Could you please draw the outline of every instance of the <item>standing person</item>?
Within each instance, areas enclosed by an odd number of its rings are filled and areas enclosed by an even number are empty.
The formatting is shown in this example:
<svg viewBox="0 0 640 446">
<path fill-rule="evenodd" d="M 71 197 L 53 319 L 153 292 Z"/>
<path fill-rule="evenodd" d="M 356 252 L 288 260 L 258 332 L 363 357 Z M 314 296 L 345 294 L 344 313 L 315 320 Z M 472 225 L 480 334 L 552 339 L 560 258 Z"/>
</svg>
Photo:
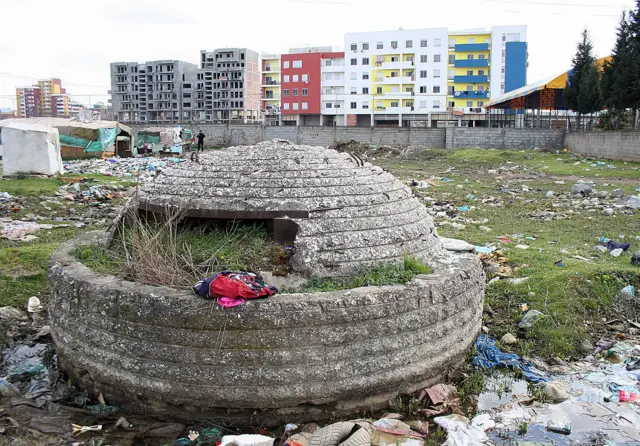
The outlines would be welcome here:
<svg viewBox="0 0 640 446">
<path fill-rule="evenodd" d="M 197 135 L 198 145 L 198 151 L 200 151 L 204 152 L 204 140 L 205 136 L 201 129 Z"/>
</svg>

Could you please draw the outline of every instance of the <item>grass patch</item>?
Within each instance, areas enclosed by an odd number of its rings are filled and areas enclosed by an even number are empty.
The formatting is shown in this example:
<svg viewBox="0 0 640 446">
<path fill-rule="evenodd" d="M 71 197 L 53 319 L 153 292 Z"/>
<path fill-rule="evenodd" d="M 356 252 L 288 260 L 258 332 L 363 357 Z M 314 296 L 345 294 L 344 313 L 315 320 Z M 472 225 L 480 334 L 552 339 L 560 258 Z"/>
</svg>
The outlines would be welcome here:
<svg viewBox="0 0 640 446">
<path fill-rule="evenodd" d="M 565 175 L 585 175 L 596 179 L 598 192 L 622 188 L 627 195 L 637 193 L 640 163 L 608 162 L 617 169 L 595 168 L 586 163 L 574 164 L 579 158 L 567 154 L 477 149 L 438 152 L 428 161 L 407 161 L 384 159 L 375 161 L 402 179 L 418 179 L 435 176 L 435 186 L 424 189 L 413 189 L 417 196 L 429 197 L 438 203 L 450 203 L 454 213 L 447 216 L 434 218 L 440 235 L 465 240 L 476 245 L 494 244 L 503 250 L 511 265 L 518 268 L 513 277 L 529 277 L 527 283 L 516 285 L 500 281 L 487 287 L 485 305 L 493 310 L 491 315 L 485 314 L 483 324 L 489 327 L 491 335 L 498 339 L 508 332 L 519 335 L 520 342 L 514 347 L 519 354 L 566 358 L 577 357 L 582 340 L 613 334 L 602 323 L 601 318 L 629 317 L 629 309 L 619 308 L 617 294 L 626 285 L 638 285 L 640 281 L 640 268 L 630 265 L 631 253 L 640 250 L 640 228 L 637 224 L 638 212 L 616 212 L 614 216 L 605 217 L 601 209 L 574 207 L 582 198 L 559 199 L 558 195 L 569 194 L 573 181 L 567 178 L 564 185 L 554 183 Z M 633 244 L 629 252 L 617 258 L 593 250 L 601 236 Z M 514 165 L 521 166 L 512 173 L 526 174 L 530 171 L 559 175 L 559 178 L 510 179 L 502 174 L 488 175 L 487 170 Z M 524 304 L 547 315 L 527 332 L 519 331 L 517 325 L 525 313 L 520 308 Z M 566 219 L 545 221 L 531 216 L 539 211 L 552 211 L 564 214 Z M 514 239 L 514 243 L 500 243 L 497 238 L 504 235 Z M 458 206 L 470 206 L 469 212 L 454 212 Z M 464 228 L 455 228 L 449 225 L 452 217 Z M 612 176 L 622 181 L 604 186 Z M 601 205 L 611 206 L 615 201 L 602 199 Z M 517 244 L 529 244 L 529 249 L 516 249 Z M 563 260 L 564 268 L 554 265 L 558 260 Z M 589 262 L 574 258 L 575 255 L 587 258 Z M 546 197 L 547 191 L 554 191 L 554 197 Z M 450 181 L 437 180 L 446 176 Z"/>
<path fill-rule="evenodd" d="M 148 222 L 140 217 L 121 229 L 108 249 L 94 245 L 83 246 L 76 249 L 75 256 L 86 265 L 98 273 L 118 276 L 145 284 L 164 285 L 179 288 L 190 288 L 196 281 L 223 270 L 243 270 L 254 271 L 283 269 L 282 262 L 285 258 L 283 248 L 271 240 L 265 228 L 260 225 L 239 225 L 232 222 L 224 227 L 180 224 L 180 218 L 170 219 L 165 222 Z"/>
<path fill-rule="evenodd" d="M 46 178 L 24 177 L 17 177 L 13 178 L 0 180 L 0 191 L 8 193 L 15 196 L 30 196 L 53 195 L 59 187 L 65 184 L 56 177 Z"/>
<path fill-rule="evenodd" d="M 369 286 L 381 286 L 399 284 L 406 284 L 419 274 L 431 274 L 434 269 L 424 264 L 417 258 L 405 255 L 401 265 L 390 263 L 382 263 L 374 265 L 364 266 L 355 270 L 353 274 L 345 277 L 313 277 L 308 280 L 298 288 L 285 291 L 291 293 L 298 292 L 321 292 L 350 289 Z"/>
</svg>

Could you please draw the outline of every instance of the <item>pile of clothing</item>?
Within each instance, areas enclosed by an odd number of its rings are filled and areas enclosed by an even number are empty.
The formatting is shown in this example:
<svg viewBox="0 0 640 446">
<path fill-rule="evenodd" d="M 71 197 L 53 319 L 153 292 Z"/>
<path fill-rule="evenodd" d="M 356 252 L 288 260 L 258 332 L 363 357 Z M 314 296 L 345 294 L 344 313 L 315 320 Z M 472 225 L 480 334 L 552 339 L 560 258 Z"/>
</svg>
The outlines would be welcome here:
<svg viewBox="0 0 640 446">
<path fill-rule="evenodd" d="M 218 303 L 224 308 L 229 308 L 241 305 L 247 299 L 265 298 L 269 296 L 275 295 L 278 291 L 275 287 L 265 284 L 264 279 L 258 274 L 247 271 L 223 271 L 196 283 L 193 288 L 194 293 L 205 298 L 216 299 Z"/>
</svg>

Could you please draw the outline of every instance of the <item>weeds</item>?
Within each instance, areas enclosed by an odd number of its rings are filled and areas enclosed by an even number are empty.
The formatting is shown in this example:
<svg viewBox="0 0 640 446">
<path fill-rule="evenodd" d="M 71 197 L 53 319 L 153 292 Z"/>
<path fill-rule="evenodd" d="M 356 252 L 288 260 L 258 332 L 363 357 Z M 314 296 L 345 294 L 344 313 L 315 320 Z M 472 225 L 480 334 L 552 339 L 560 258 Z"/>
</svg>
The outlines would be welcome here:
<svg viewBox="0 0 640 446">
<path fill-rule="evenodd" d="M 406 284 L 419 274 L 429 274 L 433 272 L 432 268 L 424 264 L 417 258 L 405 255 L 401 266 L 391 263 L 383 263 L 362 267 L 357 269 L 349 276 L 336 278 L 328 277 L 313 277 L 308 280 L 298 288 L 286 290 L 288 293 L 299 292 L 322 292 L 349 289 L 370 286 L 381 286 L 399 284 Z"/>
<path fill-rule="evenodd" d="M 402 397 L 398 396 L 398 397 L 388 402 L 390 410 L 395 413 L 399 413 L 410 417 L 415 416 L 419 413 L 420 401 L 414 397 L 410 397 L 405 401 Z"/>
</svg>

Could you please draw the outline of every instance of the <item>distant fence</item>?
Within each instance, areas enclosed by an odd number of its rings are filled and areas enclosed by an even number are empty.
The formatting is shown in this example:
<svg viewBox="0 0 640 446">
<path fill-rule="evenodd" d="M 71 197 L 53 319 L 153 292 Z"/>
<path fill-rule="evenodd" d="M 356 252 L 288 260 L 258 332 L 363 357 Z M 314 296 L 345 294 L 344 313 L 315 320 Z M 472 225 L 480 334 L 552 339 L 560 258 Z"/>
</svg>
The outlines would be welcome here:
<svg viewBox="0 0 640 446">
<path fill-rule="evenodd" d="M 197 124 L 190 127 L 195 134 L 201 129 L 206 136 L 205 145 L 227 146 L 255 144 L 259 142 L 276 138 L 289 140 L 298 144 L 328 146 L 351 141 L 361 142 L 376 145 L 407 146 L 411 145 L 432 148 L 487 148 L 511 150 L 536 149 L 551 151 L 567 148 L 570 152 L 588 156 L 628 161 L 640 161 L 640 132 L 566 132 L 562 130 L 540 129 L 484 128 L 455 127 L 439 128 L 399 128 L 353 127 L 291 126 L 233 125 Z M 133 123 L 134 133 L 146 126 Z"/>
</svg>

